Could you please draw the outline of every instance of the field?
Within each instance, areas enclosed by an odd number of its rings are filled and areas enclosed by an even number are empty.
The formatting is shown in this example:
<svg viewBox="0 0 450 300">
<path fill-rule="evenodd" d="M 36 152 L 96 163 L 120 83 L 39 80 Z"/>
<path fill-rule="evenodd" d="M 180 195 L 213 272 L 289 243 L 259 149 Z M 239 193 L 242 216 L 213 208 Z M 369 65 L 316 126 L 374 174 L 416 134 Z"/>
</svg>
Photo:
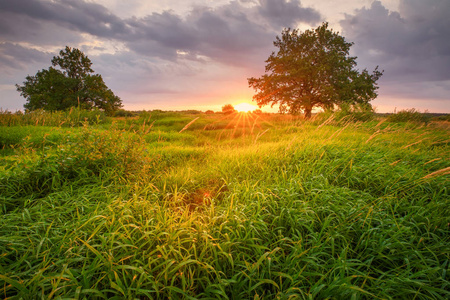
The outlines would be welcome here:
<svg viewBox="0 0 450 300">
<path fill-rule="evenodd" d="M 168 112 L 145 112 L 136 117 L 108 118 L 100 114 L 76 112 L 62 114 L 38 113 L 32 116 L 0 113 L 0 298 L 15 299 L 59 298 L 63 299 L 251 299 L 450 299 L 449 263 L 450 252 L 450 139 L 448 122 L 393 121 L 388 118 L 363 119 L 322 114 L 310 120 L 274 114 L 211 114 Z"/>
</svg>

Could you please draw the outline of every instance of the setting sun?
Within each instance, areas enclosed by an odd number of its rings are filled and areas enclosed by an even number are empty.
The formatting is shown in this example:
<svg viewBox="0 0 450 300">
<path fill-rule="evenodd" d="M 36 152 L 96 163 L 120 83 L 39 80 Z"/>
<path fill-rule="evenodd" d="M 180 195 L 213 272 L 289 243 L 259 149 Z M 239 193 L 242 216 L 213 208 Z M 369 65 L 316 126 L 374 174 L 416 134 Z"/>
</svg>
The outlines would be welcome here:
<svg viewBox="0 0 450 300">
<path fill-rule="evenodd" d="M 241 112 L 249 112 L 254 110 L 258 108 L 257 107 L 251 104 L 247 103 L 240 103 L 234 107 L 236 111 Z"/>
</svg>

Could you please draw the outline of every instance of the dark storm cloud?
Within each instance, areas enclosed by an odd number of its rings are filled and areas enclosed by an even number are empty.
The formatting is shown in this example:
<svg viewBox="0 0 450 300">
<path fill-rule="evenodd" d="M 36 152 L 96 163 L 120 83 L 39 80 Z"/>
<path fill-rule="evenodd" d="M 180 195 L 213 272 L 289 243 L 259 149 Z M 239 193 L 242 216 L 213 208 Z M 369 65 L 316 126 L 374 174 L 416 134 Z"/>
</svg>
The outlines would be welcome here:
<svg viewBox="0 0 450 300">
<path fill-rule="evenodd" d="M 448 0 L 429 0 L 425 1 L 413 0 L 400 0 L 399 12 L 390 12 L 378 1 L 373 2 L 370 8 L 364 8 L 356 11 L 354 15 L 347 15 L 341 23 L 345 36 L 351 41 L 355 42 L 354 49 L 360 60 L 372 65 L 379 65 L 386 71 L 384 78 L 393 81 L 441 81 L 450 79 L 450 18 L 450 4 Z"/>
</svg>

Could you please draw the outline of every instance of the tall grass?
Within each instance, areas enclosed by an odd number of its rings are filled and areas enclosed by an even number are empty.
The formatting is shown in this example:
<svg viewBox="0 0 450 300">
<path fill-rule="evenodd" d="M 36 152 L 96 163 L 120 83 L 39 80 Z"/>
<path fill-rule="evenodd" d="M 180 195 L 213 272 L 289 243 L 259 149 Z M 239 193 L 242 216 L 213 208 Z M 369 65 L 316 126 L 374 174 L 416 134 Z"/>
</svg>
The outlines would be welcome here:
<svg viewBox="0 0 450 300">
<path fill-rule="evenodd" d="M 13 113 L 9 111 L 0 110 L 0 126 L 18 126 L 22 125 L 43 126 L 56 126 L 71 127 L 82 126 L 86 121 L 90 124 L 100 124 L 108 121 L 105 112 L 98 110 L 85 110 L 72 107 L 70 110 L 62 111 L 49 112 L 42 110 L 36 110 L 24 113 L 20 111 Z"/>
<path fill-rule="evenodd" d="M 275 116 L 243 121 L 237 117 L 181 115 L 183 122 L 168 122 L 174 115 L 152 119 L 151 113 L 145 123 L 161 120 L 149 128 L 137 123 L 131 128 L 118 123 L 107 129 L 86 124 L 75 131 L 60 131 L 51 144 L 22 141 L 16 146 L 14 154 L 0 158 L 0 197 L 2 208 L 0 222 L 0 292 L 4 298 L 66 298 L 233 299 L 445 299 L 449 297 L 450 224 L 448 157 L 449 152 L 448 131 L 433 128 L 354 122 L 325 124 Z M 196 121 L 183 132 L 178 132 L 196 117 Z M 227 123 L 212 130 L 205 125 Z"/>
</svg>

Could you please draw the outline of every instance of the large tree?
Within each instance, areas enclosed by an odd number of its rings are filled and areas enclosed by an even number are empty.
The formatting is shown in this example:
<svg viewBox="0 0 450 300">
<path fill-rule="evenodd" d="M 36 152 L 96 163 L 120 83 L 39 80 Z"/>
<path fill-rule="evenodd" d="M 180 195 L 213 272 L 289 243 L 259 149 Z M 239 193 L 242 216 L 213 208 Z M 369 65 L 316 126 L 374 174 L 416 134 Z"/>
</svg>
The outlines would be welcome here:
<svg viewBox="0 0 450 300">
<path fill-rule="evenodd" d="M 98 108 L 110 112 L 116 110 L 122 106 L 122 102 L 120 98 L 113 93 L 105 84 L 101 75 L 95 74 L 91 67 L 92 63 L 88 57 L 78 49 L 67 47 L 59 52 L 60 56 L 54 56 L 51 62 L 53 66 L 39 71 L 33 76 L 27 76 L 25 81 L 22 86 L 16 85 L 17 89 L 27 101 L 24 107 L 28 110 L 44 109 L 49 111 L 62 110 L 75 106 L 86 109 Z"/>
<path fill-rule="evenodd" d="M 365 69 L 361 72 L 356 69 L 356 57 L 349 56 L 349 51 L 353 43 L 347 42 L 342 36 L 328 28 L 328 23 L 324 23 L 314 30 L 307 30 L 302 33 L 297 29 L 284 29 L 280 39 L 277 35 L 274 46 L 280 49 L 272 53 L 266 61 L 266 74 L 258 78 L 248 78 L 249 86 L 254 88 L 256 92 L 253 98 L 259 106 L 279 104 L 279 109 L 281 113 L 289 112 L 295 114 L 304 112 L 306 118 L 310 118 L 313 107 L 320 107 L 324 109 L 333 109 L 337 106 L 370 106 L 369 102 L 377 97 L 377 81 L 382 74 L 377 67 L 371 74 Z"/>
</svg>

